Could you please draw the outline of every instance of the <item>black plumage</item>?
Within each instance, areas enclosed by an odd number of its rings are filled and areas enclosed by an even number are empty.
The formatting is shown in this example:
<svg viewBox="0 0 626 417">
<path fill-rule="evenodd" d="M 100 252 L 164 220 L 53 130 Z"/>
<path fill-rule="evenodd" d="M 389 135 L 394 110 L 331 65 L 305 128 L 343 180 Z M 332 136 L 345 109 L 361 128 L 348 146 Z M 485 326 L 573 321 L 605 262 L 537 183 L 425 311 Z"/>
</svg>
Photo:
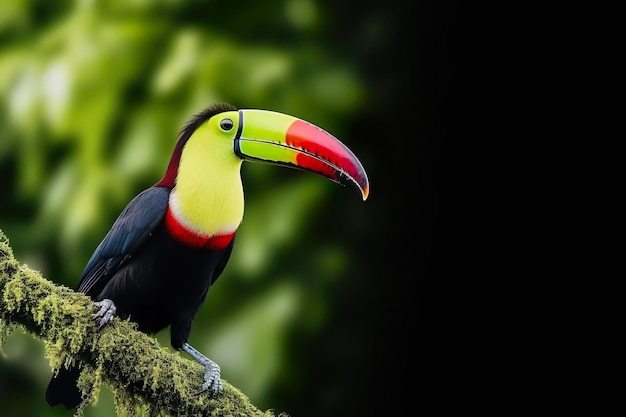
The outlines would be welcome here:
<svg viewBox="0 0 626 417">
<path fill-rule="evenodd" d="M 209 287 L 222 273 L 232 251 L 234 238 L 225 249 L 191 248 L 172 238 L 166 229 L 163 221 L 167 208 L 170 189 L 163 187 L 152 187 L 142 192 L 127 205 L 90 259 L 82 275 L 78 288 L 97 302 L 108 298 L 116 304 L 118 317 L 129 318 L 138 324 L 139 330 L 151 334 L 170 326 L 171 345 L 179 350 L 188 339 L 193 321 L 207 294 Z M 46 392 L 46 399 L 50 405 L 62 404 L 68 408 L 75 408 L 81 401 L 81 394 L 76 386 L 77 370 L 61 368 L 57 377 L 52 377 Z"/>
</svg>

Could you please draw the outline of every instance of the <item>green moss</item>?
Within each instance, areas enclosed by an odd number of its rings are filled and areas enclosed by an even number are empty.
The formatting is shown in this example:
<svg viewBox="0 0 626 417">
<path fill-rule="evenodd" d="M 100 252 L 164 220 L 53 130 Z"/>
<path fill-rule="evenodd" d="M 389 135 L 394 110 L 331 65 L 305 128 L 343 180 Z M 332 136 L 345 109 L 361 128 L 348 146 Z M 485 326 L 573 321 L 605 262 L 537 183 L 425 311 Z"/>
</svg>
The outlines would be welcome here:
<svg viewBox="0 0 626 417">
<path fill-rule="evenodd" d="M 15 327 L 5 322 L 4 320 L 0 319 L 0 351 L 1 353 L 5 342 L 12 332 L 14 328 Z"/>
<path fill-rule="evenodd" d="M 272 411 L 262 412 L 253 406 L 245 395 L 224 380 L 224 391 L 221 395 L 213 396 L 207 392 L 199 395 L 194 394 L 203 382 L 203 368 L 196 362 L 160 346 L 155 339 L 138 331 L 134 323 L 116 318 L 100 330 L 92 317 L 98 307 L 86 296 L 46 280 L 39 273 L 19 264 L 14 258 L 7 239 L 0 229 L 0 347 L 14 326 L 18 325 L 27 332 L 45 341 L 45 354 L 54 373 L 62 367 L 79 366 L 83 369 L 78 381 L 78 386 L 87 398 L 77 409 L 76 416 L 81 417 L 85 408 L 97 400 L 100 386 L 103 382 L 113 389 L 117 414 L 130 417 L 139 416 L 170 417 L 179 416 L 252 416 L 275 417 Z"/>
<path fill-rule="evenodd" d="M 13 258 L 13 252 L 9 245 L 8 239 L 0 228 L 0 280 L 3 280 L 5 276 L 9 276 L 15 272 L 16 268 L 13 264 L 7 261 Z M 5 302 L 1 296 L 0 299 L 0 353 L 2 348 L 8 337 L 12 332 L 14 328 L 14 325 L 4 319 L 2 312 L 7 309 Z"/>
</svg>

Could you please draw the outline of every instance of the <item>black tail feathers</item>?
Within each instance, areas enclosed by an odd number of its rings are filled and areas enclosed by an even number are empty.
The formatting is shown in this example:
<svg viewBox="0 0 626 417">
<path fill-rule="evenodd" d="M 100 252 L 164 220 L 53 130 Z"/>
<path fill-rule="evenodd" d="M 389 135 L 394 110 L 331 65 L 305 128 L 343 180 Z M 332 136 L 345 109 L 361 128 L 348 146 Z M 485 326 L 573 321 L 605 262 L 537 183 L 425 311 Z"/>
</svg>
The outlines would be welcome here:
<svg viewBox="0 0 626 417">
<path fill-rule="evenodd" d="M 68 369 L 64 368 L 59 369 L 58 375 L 52 377 L 45 393 L 46 400 L 50 406 L 55 406 L 62 403 L 67 409 L 75 408 L 81 403 L 82 399 L 81 393 L 77 386 L 77 381 L 81 371 L 79 367 L 75 366 Z"/>
</svg>

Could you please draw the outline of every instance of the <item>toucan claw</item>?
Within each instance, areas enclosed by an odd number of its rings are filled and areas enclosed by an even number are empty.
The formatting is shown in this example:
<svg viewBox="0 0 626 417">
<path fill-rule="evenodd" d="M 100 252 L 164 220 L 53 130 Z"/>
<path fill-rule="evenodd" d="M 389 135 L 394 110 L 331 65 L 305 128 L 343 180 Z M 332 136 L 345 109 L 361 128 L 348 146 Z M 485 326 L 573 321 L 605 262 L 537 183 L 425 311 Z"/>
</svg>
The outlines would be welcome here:
<svg viewBox="0 0 626 417">
<path fill-rule="evenodd" d="M 204 382 L 200 389 L 192 394 L 197 395 L 209 390 L 210 388 L 214 395 L 223 391 L 223 385 L 220 377 L 221 369 L 217 364 L 202 354 L 190 345 L 187 343 L 183 343 L 182 349 L 205 367 Z"/>
<path fill-rule="evenodd" d="M 113 301 L 109 299 L 103 299 L 100 303 L 100 308 L 98 312 L 92 317 L 97 320 L 99 325 L 98 328 L 102 328 L 106 324 L 111 321 L 115 314 L 117 309 Z"/>
</svg>

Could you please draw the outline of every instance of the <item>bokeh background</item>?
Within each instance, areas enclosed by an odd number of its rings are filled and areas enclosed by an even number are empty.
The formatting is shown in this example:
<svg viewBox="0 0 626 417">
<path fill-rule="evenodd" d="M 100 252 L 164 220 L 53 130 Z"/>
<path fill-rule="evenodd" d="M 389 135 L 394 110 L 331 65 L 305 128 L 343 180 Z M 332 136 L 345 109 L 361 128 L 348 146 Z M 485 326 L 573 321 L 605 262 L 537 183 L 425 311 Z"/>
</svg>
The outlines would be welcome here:
<svg viewBox="0 0 626 417">
<path fill-rule="evenodd" d="M 215 101 L 227 101 L 240 108 L 263 108 L 303 117 L 333 133 L 354 151 L 370 175 L 371 191 L 369 201 L 311 173 L 245 163 L 242 173 L 246 196 L 246 211 L 230 263 L 211 291 L 193 326 L 190 343 L 222 366 L 222 377 L 242 390 L 258 407 L 297 416 L 354 415 L 379 411 L 389 413 L 420 392 L 414 385 L 419 378 L 419 347 L 428 344 L 415 320 L 420 310 L 420 285 L 433 279 L 433 249 L 436 245 L 439 147 L 446 134 L 445 108 L 454 85 L 455 69 L 448 59 L 447 34 L 454 25 L 454 8 L 447 2 L 343 2 L 307 0 L 229 1 L 156 0 L 79 1 L 9 0 L 0 3 L 0 227 L 8 236 L 17 258 L 56 283 L 75 288 L 84 264 L 126 203 L 137 193 L 161 179 L 180 128 L 190 116 Z M 71 412 L 47 407 L 43 394 L 51 373 L 41 342 L 16 330 L 6 342 L 0 364 L 0 416 L 68 416 Z M 84 413 L 94 417 L 115 415 L 111 393 L 103 388 L 97 404 Z M 156 335 L 163 345 L 169 345 L 168 331 Z"/>
</svg>

